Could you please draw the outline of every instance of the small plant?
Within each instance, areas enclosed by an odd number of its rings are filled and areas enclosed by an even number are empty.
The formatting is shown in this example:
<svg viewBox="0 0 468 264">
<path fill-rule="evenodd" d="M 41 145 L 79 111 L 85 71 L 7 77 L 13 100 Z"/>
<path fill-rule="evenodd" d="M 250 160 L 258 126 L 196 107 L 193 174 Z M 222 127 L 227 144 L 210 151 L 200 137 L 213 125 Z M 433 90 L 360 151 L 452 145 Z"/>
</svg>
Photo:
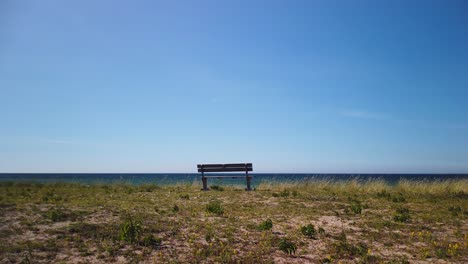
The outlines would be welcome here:
<svg viewBox="0 0 468 264">
<path fill-rule="evenodd" d="M 385 190 L 383 190 L 377 193 L 377 197 L 382 198 L 387 198 L 385 199 L 390 200 L 391 196 L 391 194 Z"/>
<path fill-rule="evenodd" d="M 286 238 L 282 238 L 279 243 L 279 249 L 286 253 L 291 255 L 296 253 L 297 247 L 295 243 L 291 241 Z"/>
<path fill-rule="evenodd" d="M 312 239 L 316 239 L 316 233 L 317 233 L 315 228 L 314 225 L 310 224 L 306 225 L 308 226 L 302 226 L 301 229 L 301 233 L 305 236 Z"/>
<path fill-rule="evenodd" d="M 152 192 L 160 188 L 160 187 L 154 184 L 142 184 L 144 185 L 140 185 L 139 188 L 141 192 Z"/>
<path fill-rule="evenodd" d="M 333 257 L 330 255 L 328 255 L 328 256 L 323 259 L 322 258 L 322 263 L 332 263 L 333 261 Z"/>
<path fill-rule="evenodd" d="M 322 235 L 326 234 L 325 233 L 325 230 L 321 227 L 318 228 L 318 233 Z"/>
<path fill-rule="evenodd" d="M 178 205 L 174 205 L 172 209 L 172 211 L 176 213 L 177 212 L 179 212 L 180 208 L 179 209 Z"/>
<path fill-rule="evenodd" d="M 219 201 L 212 201 L 207 204 L 206 209 L 207 212 L 213 214 L 220 216 L 224 214 L 224 209 L 222 205 Z"/>
<path fill-rule="evenodd" d="M 216 235 L 211 226 L 208 226 L 206 230 L 205 237 L 205 241 L 208 243 L 213 242 L 215 240 L 216 236 Z"/>
<path fill-rule="evenodd" d="M 188 194 L 185 194 L 178 196 L 182 199 L 189 200 L 189 198 L 190 198 Z"/>
<path fill-rule="evenodd" d="M 128 216 L 120 226 L 120 231 L 119 236 L 120 240 L 126 241 L 127 242 L 134 243 L 138 241 L 142 230 L 142 226 L 141 221 L 140 219 L 136 219 L 132 216 Z"/>
<path fill-rule="evenodd" d="M 401 194 L 397 195 L 399 196 L 395 196 L 392 198 L 392 202 L 397 203 L 401 203 L 406 201 L 405 197 Z"/>
<path fill-rule="evenodd" d="M 447 209 L 451 212 L 452 216 L 456 217 L 457 216 L 462 215 L 462 208 L 459 206 L 452 206 Z"/>
<path fill-rule="evenodd" d="M 271 230 L 273 226 L 272 220 L 268 218 L 268 219 L 261 223 L 258 227 L 259 230 Z"/>
<path fill-rule="evenodd" d="M 361 214 L 363 206 L 362 208 L 362 206 L 360 202 L 356 202 L 352 203 L 350 207 L 351 211 L 355 214 Z"/>
<path fill-rule="evenodd" d="M 210 189 L 218 191 L 224 191 L 224 188 L 221 186 L 216 185 L 212 185 L 211 187 L 210 185 Z"/>
<path fill-rule="evenodd" d="M 293 197 L 297 197 L 298 195 L 298 191 L 297 190 L 293 190 L 292 193 Z"/>
<path fill-rule="evenodd" d="M 159 247 L 161 244 L 162 240 L 159 238 L 154 237 L 152 234 L 151 234 L 144 237 L 141 242 L 141 245 L 149 247 Z"/>
<path fill-rule="evenodd" d="M 349 255 L 350 256 L 358 256 L 365 257 L 369 254 L 369 249 L 367 245 L 366 244 L 361 242 L 355 245 L 350 243 L 346 240 L 342 240 L 335 244 L 335 250 L 337 251 L 338 255 L 343 256 Z"/>
<path fill-rule="evenodd" d="M 282 190 L 281 192 L 277 193 L 272 193 L 272 196 L 275 197 L 289 197 L 290 193 L 290 191 L 288 190 Z M 296 197 L 297 195 L 297 191 L 295 191 L 296 193 Z M 293 194 L 294 196 L 294 191 Z"/>
<path fill-rule="evenodd" d="M 52 209 L 54 210 L 49 211 L 47 216 L 48 216 L 49 219 L 54 222 L 64 221 L 66 218 L 66 217 L 65 213 L 60 210 L 56 209 Z"/>
<path fill-rule="evenodd" d="M 396 209 L 396 213 L 394 215 L 394 220 L 397 222 L 408 222 L 410 219 L 410 212 L 408 208 L 402 207 L 400 207 Z"/>
</svg>

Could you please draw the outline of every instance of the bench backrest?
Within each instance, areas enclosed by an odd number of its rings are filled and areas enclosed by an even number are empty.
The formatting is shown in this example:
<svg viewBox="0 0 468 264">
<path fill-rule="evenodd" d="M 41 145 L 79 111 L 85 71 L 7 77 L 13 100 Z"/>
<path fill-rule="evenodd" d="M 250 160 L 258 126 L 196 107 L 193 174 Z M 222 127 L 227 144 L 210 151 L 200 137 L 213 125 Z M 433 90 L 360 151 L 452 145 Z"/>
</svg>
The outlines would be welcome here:
<svg viewBox="0 0 468 264">
<path fill-rule="evenodd" d="M 253 169 L 252 163 L 237 163 L 233 164 L 197 164 L 198 172 L 227 172 L 248 171 L 252 171 Z"/>
</svg>

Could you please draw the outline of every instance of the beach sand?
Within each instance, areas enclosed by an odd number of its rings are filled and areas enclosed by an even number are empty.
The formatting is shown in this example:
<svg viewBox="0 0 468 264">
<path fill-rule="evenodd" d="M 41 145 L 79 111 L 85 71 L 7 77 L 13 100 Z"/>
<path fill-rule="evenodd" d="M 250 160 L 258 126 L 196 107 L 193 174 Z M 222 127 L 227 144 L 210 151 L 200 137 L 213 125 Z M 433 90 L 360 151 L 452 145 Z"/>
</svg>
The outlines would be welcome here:
<svg viewBox="0 0 468 264">
<path fill-rule="evenodd" d="M 405 181 L 393 186 L 381 181 L 358 182 L 354 181 L 342 182 L 316 181 L 291 184 L 260 184 L 255 191 L 245 192 L 242 186 L 224 186 L 204 193 L 197 184 L 178 184 L 166 186 L 146 185 L 135 186 L 122 184 L 102 185 L 15 183 L 0 183 L 0 262 L 47 263 L 103 263 L 107 262 L 126 263 L 144 262 L 151 263 L 340 263 L 468 263 L 468 180 L 416 182 Z"/>
</svg>

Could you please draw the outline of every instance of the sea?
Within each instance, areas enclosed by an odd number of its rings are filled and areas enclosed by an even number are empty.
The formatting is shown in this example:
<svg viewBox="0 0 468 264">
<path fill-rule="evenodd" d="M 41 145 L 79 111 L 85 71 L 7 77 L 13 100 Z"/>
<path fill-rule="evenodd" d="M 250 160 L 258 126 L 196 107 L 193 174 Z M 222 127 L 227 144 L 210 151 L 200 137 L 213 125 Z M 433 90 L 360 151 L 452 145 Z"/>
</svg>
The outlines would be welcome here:
<svg viewBox="0 0 468 264">
<path fill-rule="evenodd" d="M 201 175 L 196 173 L 0 173 L 0 182 L 28 182 L 51 183 L 76 183 L 89 185 L 96 184 L 113 184 L 118 183 L 138 185 L 147 184 L 167 185 L 176 184 L 189 184 L 201 182 Z M 400 180 L 421 181 L 435 181 L 464 179 L 468 179 L 468 174 L 354 174 L 338 173 L 340 174 L 325 173 L 249 173 L 252 177 L 252 185 L 254 188 L 263 182 L 278 183 L 289 183 L 319 180 L 342 181 L 350 180 L 365 181 L 378 179 L 386 182 L 389 184 L 397 184 Z M 209 185 L 225 184 L 228 185 L 245 185 L 245 179 L 239 178 L 225 178 L 219 179 L 213 178 L 209 180 Z M 230 174 L 224 173 L 217 173 L 216 175 L 224 176 L 231 175 L 240 176 L 245 174 L 232 173 Z"/>
</svg>

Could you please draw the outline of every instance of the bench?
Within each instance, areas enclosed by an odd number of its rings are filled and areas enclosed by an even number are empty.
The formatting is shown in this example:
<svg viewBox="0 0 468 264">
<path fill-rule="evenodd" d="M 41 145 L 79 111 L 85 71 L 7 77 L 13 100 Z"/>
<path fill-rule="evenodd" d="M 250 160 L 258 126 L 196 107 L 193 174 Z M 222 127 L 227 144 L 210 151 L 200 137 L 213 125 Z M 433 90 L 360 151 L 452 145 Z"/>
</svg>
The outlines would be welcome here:
<svg viewBox="0 0 468 264">
<path fill-rule="evenodd" d="M 253 171 L 252 163 L 236 163 L 234 164 L 198 164 L 197 167 L 199 173 L 201 173 L 203 186 L 203 191 L 208 191 L 209 189 L 207 183 L 208 178 L 245 178 L 247 187 L 245 191 L 251 191 L 251 178 L 253 177 L 248 174 L 249 171 Z M 235 176 L 237 175 L 229 176 L 206 176 L 205 173 L 212 173 L 215 172 L 245 172 L 245 176 Z"/>
</svg>

